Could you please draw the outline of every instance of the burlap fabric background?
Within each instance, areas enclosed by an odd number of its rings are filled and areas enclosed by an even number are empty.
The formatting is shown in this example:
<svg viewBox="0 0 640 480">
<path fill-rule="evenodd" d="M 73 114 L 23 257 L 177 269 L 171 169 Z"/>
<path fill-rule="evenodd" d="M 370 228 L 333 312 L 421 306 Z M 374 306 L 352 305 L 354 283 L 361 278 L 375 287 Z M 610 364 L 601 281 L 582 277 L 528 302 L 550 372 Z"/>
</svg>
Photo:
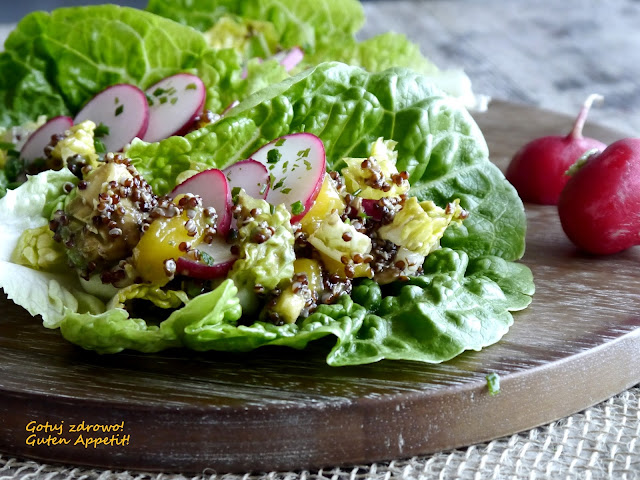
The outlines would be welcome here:
<svg viewBox="0 0 640 480">
<path fill-rule="evenodd" d="M 391 29 L 402 32 L 421 44 L 423 51 L 439 65 L 444 67 L 463 66 L 473 81 L 477 91 L 499 98 L 572 113 L 588 94 L 597 91 L 605 96 L 605 105 L 592 113 L 591 118 L 602 124 L 629 132 L 640 129 L 638 82 L 640 75 L 640 50 L 634 36 L 640 21 L 640 3 L 629 0 L 565 0 L 538 0 L 534 2 L 489 0 L 479 2 L 460 0 L 387 1 L 366 2 L 367 23 L 362 36 Z M 423 478 L 446 479 L 536 479 L 540 478 L 599 479 L 633 479 L 640 476 L 640 387 L 635 387 L 583 412 L 530 431 L 467 448 L 387 463 L 299 472 L 274 472 L 261 474 L 227 475 L 223 472 L 205 471 L 198 475 L 189 475 L 107 471 L 46 464 L 0 455 L 0 480 L 37 478 L 56 479 L 122 479 L 159 480 L 184 478 L 297 480 L 302 479 L 406 479 Z M 11 27 L 0 25 L 0 45 Z"/>
</svg>

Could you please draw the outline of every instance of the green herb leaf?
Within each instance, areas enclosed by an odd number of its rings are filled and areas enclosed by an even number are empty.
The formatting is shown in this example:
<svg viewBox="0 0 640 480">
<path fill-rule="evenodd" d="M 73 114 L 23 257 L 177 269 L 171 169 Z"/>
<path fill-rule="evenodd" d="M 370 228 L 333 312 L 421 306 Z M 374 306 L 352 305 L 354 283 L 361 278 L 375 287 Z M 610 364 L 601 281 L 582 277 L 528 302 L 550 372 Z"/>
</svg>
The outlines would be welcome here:
<svg viewBox="0 0 640 480">
<path fill-rule="evenodd" d="M 214 260 L 212 256 L 205 252 L 201 250 L 198 250 L 199 254 L 200 261 L 206 265 L 209 266 L 213 266 L 214 264 Z"/>
<path fill-rule="evenodd" d="M 494 396 L 500 393 L 500 378 L 498 374 L 493 372 L 485 376 L 487 383 L 487 387 L 490 395 Z"/>
<path fill-rule="evenodd" d="M 94 138 L 94 146 L 97 154 L 98 153 L 106 153 L 106 147 L 104 143 L 101 139 L 97 138 Z"/>
<path fill-rule="evenodd" d="M 94 137 L 103 137 L 107 135 L 109 135 L 110 131 L 109 127 L 103 123 L 99 123 L 99 125 L 95 128 L 94 133 Z"/>
<path fill-rule="evenodd" d="M 301 214 L 304 210 L 305 209 L 303 203 L 299 200 L 297 201 L 291 205 L 291 208 L 292 214 L 297 215 Z"/>
<path fill-rule="evenodd" d="M 282 158 L 282 155 L 280 151 L 275 148 L 271 149 L 267 152 L 267 162 L 271 164 L 276 163 Z"/>
</svg>

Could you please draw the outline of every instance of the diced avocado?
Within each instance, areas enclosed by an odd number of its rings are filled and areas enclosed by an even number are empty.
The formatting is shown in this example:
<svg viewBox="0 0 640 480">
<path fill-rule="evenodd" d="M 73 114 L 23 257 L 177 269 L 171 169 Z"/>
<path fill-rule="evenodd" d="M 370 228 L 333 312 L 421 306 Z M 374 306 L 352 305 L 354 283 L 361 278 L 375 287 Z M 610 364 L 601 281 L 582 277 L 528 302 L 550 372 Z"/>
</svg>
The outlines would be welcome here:
<svg viewBox="0 0 640 480">
<path fill-rule="evenodd" d="M 256 284 L 268 290 L 273 290 L 282 282 L 288 281 L 294 273 L 293 264 L 295 258 L 293 230 L 290 223 L 290 214 L 283 204 L 273 207 L 263 199 L 253 199 L 242 190 L 238 195 L 237 205 L 241 207 L 237 222 L 239 226 L 238 237 L 239 257 L 229 274 L 239 289 L 248 288 L 253 289 Z"/>
<path fill-rule="evenodd" d="M 153 204 L 155 197 L 142 186 L 128 188 L 129 194 L 125 195 L 119 194 L 124 183 L 133 179 L 133 175 L 128 169 L 126 163 L 109 160 L 89 172 L 68 197 L 63 213 L 58 215 L 56 233 L 58 238 L 67 248 L 67 255 L 72 264 L 85 274 L 107 268 L 111 265 L 130 256 L 133 248 L 140 240 L 142 225 L 145 215 L 131 198 L 135 190 L 149 200 L 149 205 Z M 117 197 L 117 205 L 112 199 Z"/>
</svg>

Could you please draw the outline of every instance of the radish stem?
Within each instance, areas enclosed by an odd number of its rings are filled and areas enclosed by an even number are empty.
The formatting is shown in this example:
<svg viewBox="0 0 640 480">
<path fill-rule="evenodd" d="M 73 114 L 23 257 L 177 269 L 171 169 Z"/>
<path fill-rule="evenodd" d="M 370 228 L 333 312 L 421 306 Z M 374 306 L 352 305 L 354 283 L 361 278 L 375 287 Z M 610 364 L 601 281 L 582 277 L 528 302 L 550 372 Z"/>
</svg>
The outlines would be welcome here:
<svg viewBox="0 0 640 480">
<path fill-rule="evenodd" d="M 582 138 L 582 131 L 588 115 L 590 109 L 594 102 L 602 103 L 604 101 L 604 97 L 599 94 L 591 94 L 585 101 L 577 117 L 573 127 L 568 137 L 575 139 Z"/>
</svg>

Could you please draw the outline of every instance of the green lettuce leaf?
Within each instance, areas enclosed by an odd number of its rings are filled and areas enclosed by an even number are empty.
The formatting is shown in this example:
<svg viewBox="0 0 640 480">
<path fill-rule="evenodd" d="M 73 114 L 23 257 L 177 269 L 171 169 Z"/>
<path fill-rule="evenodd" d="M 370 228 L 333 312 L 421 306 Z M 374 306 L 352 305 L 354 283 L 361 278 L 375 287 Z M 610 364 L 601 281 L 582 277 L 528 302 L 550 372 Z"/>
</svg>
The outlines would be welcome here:
<svg viewBox="0 0 640 480">
<path fill-rule="evenodd" d="M 362 41 L 357 41 L 355 38 L 345 43 L 336 43 L 329 45 L 324 49 L 305 56 L 304 65 L 315 65 L 327 61 L 337 61 L 354 66 L 360 66 L 371 72 L 379 72 L 392 67 L 405 67 L 426 75 L 434 75 L 439 73 L 439 69 L 422 55 L 418 46 L 412 42 L 404 35 L 392 32 L 387 32 Z"/>
<path fill-rule="evenodd" d="M 273 344 L 300 349 L 319 338 L 333 335 L 337 340 L 326 361 L 333 366 L 374 362 L 385 358 L 437 362 L 445 361 L 465 350 L 477 350 L 500 340 L 514 320 L 511 312 L 527 307 L 534 289 L 530 269 L 512 262 L 523 254 L 526 219 L 521 201 L 497 168 L 488 159 L 488 148 L 475 122 L 459 102 L 441 93 L 423 77 L 405 68 L 375 73 L 338 63 L 327 63 L 266 88 L 250 96 L 222 120 L 184 137 L 174 137 L 156 144 L 134 143 L 127 153 L 140 171 L 161 194 L 172 188 L 184 168 L 222 167 L 250 156 L 253 151 L 282 134 L 304 131 L 319 135 L 326 148 L 328 169 L 340 170 L 343 157 L 365 157 L 379 136 L 397 142 L 398 168 L 410 172 L 411 193 L 421 200 L 432 200 L 441 207 L 458 198 L 471 215 L 461 226 L 450 227 L 442 242 L 444 247 L 427 256 L 424 275 L 383 287 L 365 279 L 355 287 L 351 297 L 344 295 L 333 305 L 321 305 L 315 313 L 297 323 L 280 326 L 244 318 L 237 284 L 228 279 L 211 292 L 190 298 L 183 292 L 134 286 L 119 292 L 108 304 L 83 290 L 75 273 L 62 274 L 40 271 L 12 263 L 10 257 L 24 231 L 45 226 L 54 210 L 64 203 L 64 183 L 78 181 L 68 170 L 40 173 L 0 200 L 0 285 L 9 297 L 35 315 L 41 314 L 46 327 L 59 327 L 64 338 L 85 348 L 111 354 L 128 348 L 150 353 L 175 346 L 201 350 L 246 351 Z M 166 307 L 166 315 L 137 318 L 122 306 L 135 299 L 154 307 Z"/>
<path fill-rule="evenodd" d="M 108 86 L 118 83 L 130 83 L 145 89 L 164 77 L 180 72 L 190 72 L 201 76 L 207 88 L 207 108 L 220 111 L 229 104 L 270 83 L 284 78 L 287 72 L 274 61 L 252 66 L 243 78 L 243 58 L 233 50 L 211 50 L 201 32 L 145 11 L 111 5 L 100 6 L 61 8 L 50 13 L 34 12 L 23 19 L 5 41 L 5 51 L 0 54 L 0 126 L 18 125 L 44 114 L 49 116 L 74 114 L 93 96 Z"/>
<path fill-rule="evenodd" d="M 342 157 L 366 157 L 374 141 L 380 137 L 397 141 L 398 169 L 408 171 L 410 175 L 411 193 L 421 201 L 429 199 L 442 206 L 460 197 L 462 207 L 472 213 L 462 226 L 449 228 L 442 242 L 443 246 L 465 250 L 470 256 L 495 255 L 510 260 L 517 260 L 524 254 L 526 221 L 521 200 L 499 170 L 489 160 L 486 142 L 471 116 L 457 101 L 441 93 L 422 76 L 406 69 L 392 69 L 375 74 L 339 63 L 326 63 L 258 92 L 233 109 L 230 116 L 217 123 L 181 138 L 171 138 L 155 144 L 134 143 L 127 153 L 138 169 L 161 194 L 175 187 L 180 165 L 198 170 L 214 167 L 221 168 L 250 156 L 258 148 L 281 135 L 302 131 L 317 134 L 324 142 L 329 170 L 339 170 L 345 166 Z"/>
<path fill-rule="evenodd" d="M 241 1 L 223 0 L 150 0 L 146 10 L 193 27 L 201 31 L 208 31 L 224 16 L 235 16 L 249 20 L 254 20 L 272 23 L 278 35 L 278 42 L 281 48 L 289 48 L 299 46 L 310 52 L 316 51 L 334 43 L 339 43 L 344 38 L 352 38 L 364 22 L 364 13 L 360 2 L 356 0 L 320 0 L 313 2 L 307 2 L 296 0 L 247 0 Z"/>
<path fill-rule="evenodd" d="M 234 47 L 245 59 L 255 55 L 265 58 L 281 49 L 301 47 L 306 55 L 294 71 L 299 72 L 327 61 L 336 61 L 364 68 L 372 72 L 379 72 L 392 67 L 403 67 L 411 69 L 426 76 L 445 92 L 461 100 L 466 107 L 479 110 L 485 110 L 488 98 L 474 94 L 470 80 L 462 70 L 441 70 L 421 54 L 419 46 L 412 42 L 404 35 L 393 32 L 387 32 L 359 42 L 355 35 L 365 21 L 361 3 L 355 0 L 327 0 L 311 3 L 292 0 L 254 0 L 239 2 L 228 0 L 150 0 L 147 10 L 190 26 L 212 36 L 228 30 L 231 18 L 238 26 L 252 32 L 248 37 L 253 41 L 234 42 Z M 270 34 L 265 35 L 250 26 L 254 24 L 260 25 L 260 30 Z M 221 41 L 210 41 L 211 46 L 220 47 Z M 248 48 L 253 44 L 258 44 L 259 48 Z"/>
<path fill-rule="evenodd" d="M 12 255 L 24 232 L 45 226 L 49 221 L 52 211 L 59 206 L 64 195 L 64 185 L 68 182 L 76 182 L 77 178 L 66 169 L 59 171 L 47 171 L 37 176 L 29 177 L 28 181 L 15 190 L 10 190 L 0 201 L 0 286 L 11 300 L 27 309 L 33 315 L 41 315 L 45 326 L 52 328 L 58 327 L 66 309 L 86 313 L 98 313 L 104 309 L 104 305 L 98 298 L 85 294 L 76 275 L 35 270 L 12 262 Z"/>
</svg>

